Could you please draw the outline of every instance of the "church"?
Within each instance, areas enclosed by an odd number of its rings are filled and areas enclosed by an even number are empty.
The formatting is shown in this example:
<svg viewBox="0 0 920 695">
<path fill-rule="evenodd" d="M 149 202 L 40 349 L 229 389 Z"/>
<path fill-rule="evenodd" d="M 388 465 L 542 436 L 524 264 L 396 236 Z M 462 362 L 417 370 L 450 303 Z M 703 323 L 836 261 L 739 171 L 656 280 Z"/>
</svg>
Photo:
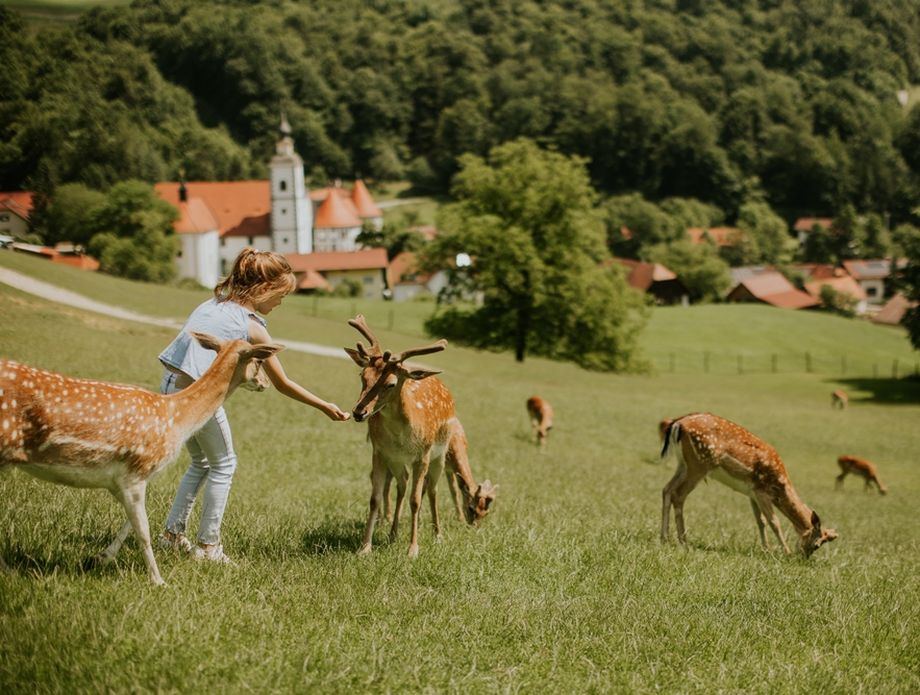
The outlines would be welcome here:
<svg viewBox="0 0 920 695">
<path fill-rule="evenodd" d="M 239 251 L 248 246 L 285 254 L 298 276 L 298 290 L 333 289 L 337 282 L 351 276 L 362 284 L 364 296 L 380 296 L 384 288 L 387 261 L 385 249 L 359 247 L 357 238 L 365 224 L 379 230 L 383 225 L 383 216 L 363 181 L 358 178 L 350 191 L 338 184 L 314 191 L 308 190 L 304 178 L 303 161 L 295 150 L 289 123 L 282 117 L 279 140 L 270 163 L 270 179 L 226 182 L 160 182 L 155 185 L 156 194 L 177 208 L 180 215 L 174 226 L 181 243 L 177 261 L 179 276 L 193 279 L 205 287 L 213 287 L 228 270 Z"/>
</svg>

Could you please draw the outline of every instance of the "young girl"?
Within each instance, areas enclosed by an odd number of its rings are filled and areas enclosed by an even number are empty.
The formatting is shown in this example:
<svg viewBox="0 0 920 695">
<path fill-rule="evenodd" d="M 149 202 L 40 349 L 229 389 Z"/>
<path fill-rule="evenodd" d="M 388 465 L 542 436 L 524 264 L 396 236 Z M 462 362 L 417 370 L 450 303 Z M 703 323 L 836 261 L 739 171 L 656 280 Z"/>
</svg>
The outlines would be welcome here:
<svg viewBox="0 0 920 695">
<path fill-rule="evenodd" d="M 166 369 L 161 386 L 161 393 L 173 393 L 186 387 L 201 376 L 215 359 L 216 353 L 200 346 L 189 332 L 196 331 L 207 333 L 224 340 L 245 339 L 255 343 L 271 343 L 264 317 L 280 304 L 283 298 L 295 290 L 295 279 L 290 266 L 281 254 L 246 248 L 236 257 L 230 275 L 214 288 L 214 297 L 195 308 L 179 334 L 158 357 Z M 194 558 L 229 563 L 220 542 L 220 529 L 237 460 L 225 411 L 222 406 L 206 425 L 188 440 L 186 446 L 191 456 L 191 463 L 180 483 L 163 532 L 159 539 L 160 547 L 191 552 Z M 289 378 L 276 355 L 263 362 L 263 369 L 276 389 L 284 395 L 318 409 L 335 421 L 346 421 L 350 416 L 334 404 L 324 401 Z M 196 547 L 192 546 L 185 533 L 192 506 L 203 483 L 205 487 Z"/>
</svg>

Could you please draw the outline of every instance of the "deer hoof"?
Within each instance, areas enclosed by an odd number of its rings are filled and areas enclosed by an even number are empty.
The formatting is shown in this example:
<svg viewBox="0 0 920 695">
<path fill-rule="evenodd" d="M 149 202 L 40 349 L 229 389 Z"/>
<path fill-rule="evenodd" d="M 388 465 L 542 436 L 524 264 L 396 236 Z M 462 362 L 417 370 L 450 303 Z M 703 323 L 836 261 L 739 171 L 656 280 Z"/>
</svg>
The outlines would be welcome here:
<svg viewBox="0 0 920 695">
<path fill-rule="evenodd" d="M 419 551 L 418 545 L 413 545 L 409 547 L 407 555 L 410 559 L 415 559 L 418 557 Z"/>
<path fill-rule="evenodd" d="M 361 557 L 369 555 L 371 552 L 371 544 L 364 544 L 356 551 L 356 555 Z"/>
<path fill-rule="evenodd" d="M 107 564 L 112 560 L 103 554 L 98 554 L 82 560 L 82 571 L 87 572 L 94 570 Z"/>
</svg>

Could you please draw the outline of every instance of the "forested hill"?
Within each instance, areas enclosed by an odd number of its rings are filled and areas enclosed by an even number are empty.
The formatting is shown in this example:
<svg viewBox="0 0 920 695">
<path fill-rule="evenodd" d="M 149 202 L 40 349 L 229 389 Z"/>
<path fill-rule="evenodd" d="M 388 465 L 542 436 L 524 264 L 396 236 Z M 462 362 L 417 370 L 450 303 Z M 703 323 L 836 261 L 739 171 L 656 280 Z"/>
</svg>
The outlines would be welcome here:
<svg viewBox="0 0 920 695">
<path fill-rule="evenodd" d="M 831 213 L 846 203 L 905 219 L 920 190 L 920 109 L 903 107 L 897 94 L 920 82 L 920 17 L 916 3 L 849 0 L 574 0 L 559 3 L 518 0 L 336 0 L 252 2 L 185 0 L 138 0 L 129 7 L 88 12 L 71 28 L 28 27 L 12 10 L 0 10 L 0 189 L 27 188 L 50 194 L 62 182 L 79 181 L 99 189 L 130 176 L 150 181 L 177 177 L 181 168 L 189 179 L 225 179 L 264 176 L 283 108 L 309 173 L 319 179 L 332 176 L 409 177 L 419 185 L 445 191 L 462 152 L 486 153 L 493 145 L 522 135 L 589 159 L 594 185 L 604 193 L 638 191 L 651 200 L 683 195 L 714 203 L 731 215 L 742 201 L 761 194 L 781 212 Z"/>
</svg>

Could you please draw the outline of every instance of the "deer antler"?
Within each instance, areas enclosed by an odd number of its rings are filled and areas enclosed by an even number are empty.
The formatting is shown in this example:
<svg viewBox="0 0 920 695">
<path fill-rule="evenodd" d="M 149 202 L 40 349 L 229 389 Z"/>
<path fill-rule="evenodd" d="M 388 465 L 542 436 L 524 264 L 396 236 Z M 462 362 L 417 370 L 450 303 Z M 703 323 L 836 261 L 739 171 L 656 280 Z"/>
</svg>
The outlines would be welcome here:
<svg viewBox="0 0 920 695">
<path fill-rule="evenodd" d="M 400 363 L 411 357 L 443 351 L 447 345 L 447 340 L 441 339 L 436 342 L 427 346 L 414 348 L 406 350 L 389 359 L 394 363 Z"/>
<path fill-rule="evenodd" d="M 367 324 L 363 315 L 359 314 L 353 319 L 348 320 L 348 324 L 355 328 L 367 339 L 370 344 L 367 353 L 361 343 L 357 344 L 358 351 L 364 356 L 376 356 L 381 354 L 380 344 L 378 340 L 373 334 Z"/>
</svg>

